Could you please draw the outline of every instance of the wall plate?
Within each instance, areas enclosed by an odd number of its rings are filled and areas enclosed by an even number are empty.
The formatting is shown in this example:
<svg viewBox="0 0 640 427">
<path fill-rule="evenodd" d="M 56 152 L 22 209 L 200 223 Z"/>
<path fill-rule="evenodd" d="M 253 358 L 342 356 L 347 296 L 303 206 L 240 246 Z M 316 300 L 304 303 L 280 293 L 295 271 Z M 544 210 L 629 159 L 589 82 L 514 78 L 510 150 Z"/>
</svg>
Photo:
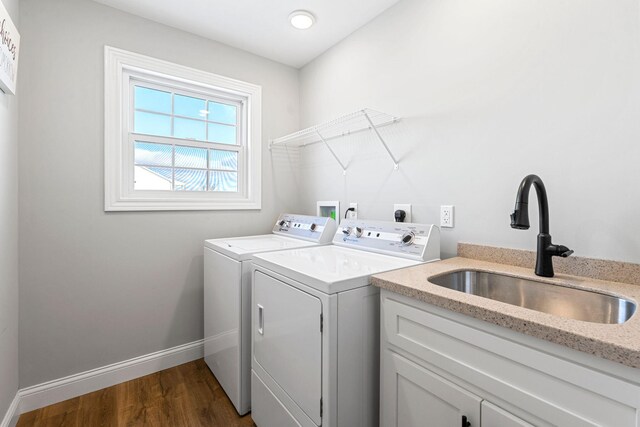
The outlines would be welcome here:
<svg viewBox="0 0 640 427">
<path fill-rule="evenodd" d="M 340 205 L 339 201 L 317 201 L 317 211 L 316 216 L 329 217 L 335 220 L 339 223 L 341 218 L 340 217 Z"/>
<path fill-rule="evenodd" d="M 349 208 L 353 208 L 355 210 L 353 211 L 349 211 L 346 216 L 346 218 L 351 219 L 357 219 L 358 217 L 358 204 L 354 202 L 350 203 L 349 204 Z"/>
<path fill-rule="evenodd" d="M 454 228 L 454 205 L 442 205 L 441 207 L 440 222 L 440 226 L 443 228 Z"/>
</svg>

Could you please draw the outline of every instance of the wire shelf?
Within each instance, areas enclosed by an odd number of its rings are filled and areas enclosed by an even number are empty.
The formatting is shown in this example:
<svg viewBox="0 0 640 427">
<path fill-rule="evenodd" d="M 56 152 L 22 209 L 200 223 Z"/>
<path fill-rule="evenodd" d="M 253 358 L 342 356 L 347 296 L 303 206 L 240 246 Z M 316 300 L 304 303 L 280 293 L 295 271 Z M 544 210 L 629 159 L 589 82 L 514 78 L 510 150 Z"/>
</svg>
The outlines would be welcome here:
<svg viewBox="0 0 640 427">
<path fill-rule="evenodd" d="M 356 133 L 369 130 L 373 131 L 378 139 L 382 144 L 393 161 L 395 169 L 398 169 L 398 162 L 389 149 L 386 143 L 378 131 L 379 128 L 398 122 L 401 118 L 381 112 L 365 108 L 324 123 L 320 124 L 274 139 L 270 143 L 270 147 L 278 145 L 284 145 L 298 147 L 302 147 L 317 143 L 324 143 L 333 156 L 346 173 L 346 167 L 327 143 L 327 141 L 347 136 Z"/>
</svg>

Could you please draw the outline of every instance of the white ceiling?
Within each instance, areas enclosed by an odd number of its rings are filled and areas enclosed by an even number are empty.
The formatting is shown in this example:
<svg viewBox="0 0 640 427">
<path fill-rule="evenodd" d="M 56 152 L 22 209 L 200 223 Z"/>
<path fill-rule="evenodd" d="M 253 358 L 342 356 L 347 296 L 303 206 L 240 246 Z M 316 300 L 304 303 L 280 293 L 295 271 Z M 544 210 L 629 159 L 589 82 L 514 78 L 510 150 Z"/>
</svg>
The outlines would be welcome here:
<svg viewBox="0 0 640 427">
<path fill-rule="evenodd" d="M 398 0 L 185 0 L 95 0 L 101 3 L 160 23 L 186 31 L 254 53 L 294 67 L 301 67 L 397 2 Z M 310 30 L 296 30 L 289 24 L 288 17 L 291 11 L 302 9 L 312 12 L 316 18 L 316 23 Z"/>
</svg>

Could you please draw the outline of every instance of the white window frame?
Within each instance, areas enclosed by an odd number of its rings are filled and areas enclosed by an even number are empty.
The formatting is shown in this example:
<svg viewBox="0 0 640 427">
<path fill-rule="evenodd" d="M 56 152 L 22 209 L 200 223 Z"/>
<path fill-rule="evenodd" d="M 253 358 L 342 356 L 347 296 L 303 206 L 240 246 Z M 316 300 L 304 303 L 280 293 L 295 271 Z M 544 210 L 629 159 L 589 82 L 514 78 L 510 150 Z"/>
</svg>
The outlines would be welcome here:
<svg viewBox="0 0 640 427">
<path fill-rule="evenodd" d="M 261 86 L 198 70 L 119 49 L 105 45 L 105 211 L 203 210 L 228 210 L 261 209 Z M 156 190 L 150 191 L 134 190 L 134 162 L 133 139 L 149 142 L 160 142 L 203 147 L 202 143 L 192 143 L 187 139 L 144 135 L 142 139 L 133 134 L 131 115 L 133 105 L 131 88 L 134 80 L 178 88 L 182 92 L 195 94 L 215 92 L 218 98 L 225 97 L 243 107 L 237 132 L 243 143 L 238 146 L 206 142 L 210 149 L 238 151 L 238 192 L 189 191 L 185 192 Z"/>
</svg>

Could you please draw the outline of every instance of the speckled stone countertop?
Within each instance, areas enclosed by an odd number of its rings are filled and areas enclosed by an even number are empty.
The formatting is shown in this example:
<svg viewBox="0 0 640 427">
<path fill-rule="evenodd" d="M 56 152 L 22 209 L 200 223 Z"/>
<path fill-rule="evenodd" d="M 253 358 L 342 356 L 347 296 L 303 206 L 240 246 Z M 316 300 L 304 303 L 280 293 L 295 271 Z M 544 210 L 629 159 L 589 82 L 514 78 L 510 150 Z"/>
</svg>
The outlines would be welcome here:
<svg viewBox="0 0 640 427">
<path fill-rule="evenodd" d="M 608 281 L 640 285 L 640 264 L 583 257 L 575 254 L 567 258 L 554 257 L 553 264 L 556 273 L 560 273 Z M 536 261 L 536 252 L 530 250 L 512 249 L 465 243 L 458 243 L 458 256 L 468 258 L 533 269 Z"/>
<path fill-rule="evenodd" d="M 516 331 L 635 368 L 640 368 L 640 313 L 636 313 L 624 324 L 600 324 L 564 318 L 453 290 L 430 283 L 427 278 L 446 273 L 468 269 L 498 273 L 577 288 L 583 288 L 627 298 L 637 303 L 640 299 L 640 286 L 636 285 L 556 273 L 555 278 L 544 278 L 536 276 L 531 268 L 527 268 L 461 257 L 458 257 L 375 275 L 371 279 L 374 285 L 433 305 L 460 313 Z"/>
</svg>

